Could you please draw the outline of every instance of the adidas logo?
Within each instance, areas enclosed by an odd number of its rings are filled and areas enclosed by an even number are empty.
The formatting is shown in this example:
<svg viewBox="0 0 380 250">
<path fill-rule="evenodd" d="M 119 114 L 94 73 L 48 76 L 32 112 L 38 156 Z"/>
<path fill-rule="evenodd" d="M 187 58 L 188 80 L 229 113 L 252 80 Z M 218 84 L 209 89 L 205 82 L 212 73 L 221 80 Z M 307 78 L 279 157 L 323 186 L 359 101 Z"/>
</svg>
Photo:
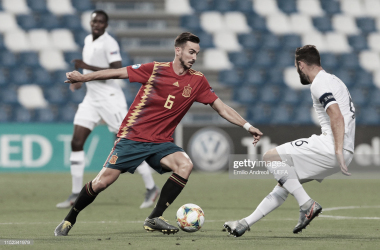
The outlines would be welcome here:
<svg viewBox="0 0 380 250">
<path fill-rule="evenodd" d="M 173 84 L 173 85 L 179 87 L 179 85 L 178 81 Z"/>
</svg>

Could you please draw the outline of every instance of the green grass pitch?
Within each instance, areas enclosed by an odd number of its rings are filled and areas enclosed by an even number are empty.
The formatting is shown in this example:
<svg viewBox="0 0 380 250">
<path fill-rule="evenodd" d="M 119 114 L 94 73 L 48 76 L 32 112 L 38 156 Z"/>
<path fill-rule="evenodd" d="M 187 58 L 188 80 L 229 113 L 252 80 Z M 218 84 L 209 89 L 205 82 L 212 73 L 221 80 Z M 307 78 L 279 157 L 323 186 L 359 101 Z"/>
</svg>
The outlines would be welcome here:
<svg viewBox="0 0 380 250">
<path fill-rule="evenodd" d="M 25 249 L 233 249 L 378 249 L 380 245 L 380 222 L 379 218 L 380 202 L 378 191 L 378 180 L 326 180 L 322 183 L 312 182 L 304 185 L 306 191 L 326 209 L 322 216 L 315 219 L 302 234 L 295 235 L 291 232 L 298 219 L 298 205 L 292 196 L 279 208 L 254 225 L 249 232 L 239 238 L 229 237 L 222 229 L 223 221 L 240 219 L 249 215 L 276 184 L 274 180 L 237 180 L 229 179 L 228 173 L 210 174 L 195 172 L 190 176 L 188 184 L 176 201 L 165 212 L 164 217 L 174 224 L 176 210 L 185 203 L 194 203 L 202 207 L 205 213 L 206 222 L 201 230 L 195 233 L 188 233 L 181 231 L 175 235 L 164 235 L 158 232 L 148 233 L 143 230 L 142 223 L 152 209 L 139 209 L 145 191 L 140 175 L 124 174 L 110 187 L 98 196 L 94 202 L 79 215 L 77 222 L 67 237 L 55 237 L 53 231 L 65 216 L 69 210 L 55 208 L 56 203 L 60 202 L 67 197 L 71 190 L 71 174 L 17 174 L 1 173 L 0 178 L 0 239 L 27 239 L 35 241 L 31 246 L 8 246 L 0 245 L 0 248 Z M 155 182 L 162 187 L 169 175 L 154 174 Z M 86 173 L 85 181 L 91 180 L 97 173 Z M 346 207 L 346 209 L 328 210 L 336 207 Z"/>
</svg>

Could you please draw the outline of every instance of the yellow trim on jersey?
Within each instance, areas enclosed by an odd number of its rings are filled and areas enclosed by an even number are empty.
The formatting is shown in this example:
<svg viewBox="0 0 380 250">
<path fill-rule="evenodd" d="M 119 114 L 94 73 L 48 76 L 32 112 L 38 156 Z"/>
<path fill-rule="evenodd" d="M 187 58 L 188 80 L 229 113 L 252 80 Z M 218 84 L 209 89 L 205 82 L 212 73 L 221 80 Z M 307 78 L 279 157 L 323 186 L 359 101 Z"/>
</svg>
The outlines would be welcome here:
<svg viewBox="0 0 380 250">
<path fill-rule="evenodd" d="M 200 72 L 193 69 L 189 69 L 189 73 L 192 75 L 204 76 L 202 75 L 204 74 Z"/>
</svg>

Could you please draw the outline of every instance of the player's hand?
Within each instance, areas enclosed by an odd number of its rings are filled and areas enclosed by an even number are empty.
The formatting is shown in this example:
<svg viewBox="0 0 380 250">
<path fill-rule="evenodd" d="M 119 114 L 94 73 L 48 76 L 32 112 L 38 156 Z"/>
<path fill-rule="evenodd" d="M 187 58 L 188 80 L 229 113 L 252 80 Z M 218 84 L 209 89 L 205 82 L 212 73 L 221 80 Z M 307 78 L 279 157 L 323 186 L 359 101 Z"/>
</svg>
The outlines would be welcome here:
<svg viewBox="0 0 380 250">
<path fill-rule="evenodd" d="M 256 145 L 259 141 L 261 137 L 263 134 L 260 130 L 252 126 L 250 127 L 248 132 L 253 135 L 254 140 L 253 143 L 255 147 Z"/>
<path fill-rule="evenodd" d="M 80 68 L 84 69 L 88 69 L 88 66 L 83 60 L 79 59 L 76 59 L 72 60 L 72 63 L 74 63 L 75 69 L 78 70 Z"/>
<path fill-rule="evenodd" d="M 71 84 L 80 82 L 84 82 L 82 78 L 83 78 L 83 76 L 80 72 L 76 71 L 71 71 L 73 72 L 68 72 L 67 71 L 66 76 L 68 80 L 65 81 L 65 83 L 71 83 Z"/>
<path fill-rule="evenodd" d="M 69 89 L 73 92 L 75 92 L 75 90 L 80 89 L 82 86 L 83 82 L 78 82 L 76 83 L 70 84 Z"/>
<path fill-rule="evenodd" d="M 348 172 L 348 169 L 345 163 L 343 153 L 336 153 L 336 156 L 342 173 L 343 174 L 347 176 L 351 176 L 351 173 Z"/>
</svg>

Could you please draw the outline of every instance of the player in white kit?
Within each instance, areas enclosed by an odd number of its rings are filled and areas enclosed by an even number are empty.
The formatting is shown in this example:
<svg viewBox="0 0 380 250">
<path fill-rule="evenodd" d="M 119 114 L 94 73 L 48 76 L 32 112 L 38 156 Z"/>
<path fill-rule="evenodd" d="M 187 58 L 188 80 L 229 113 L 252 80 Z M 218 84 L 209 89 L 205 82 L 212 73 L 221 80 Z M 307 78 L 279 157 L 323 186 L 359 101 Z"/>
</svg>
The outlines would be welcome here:
<svg viewBox="0 0 380 250">
<path fill-rule="evenodd" d="M 321 181 L 328 176 L 340 171 L 345 175 L 349 176 L 347 167 L 353 159 L 355 130 L 355 109 L 348 90 L 344 83 L 337 77 L 325 72 L 321 66 L 319 53 L 314 45 L 306 45 L 297 49 L 295 63 L 302 85 L 311 84 L 310 89 L 314 108 L 317 114 L 322 131 L 322 135 L 313 135 L 309 138 L 299 139 L 279 146 L 266 152 L 263 157 L 264 162 L 271 163 L 272 167 L 267 164 L 267 168 L 274 176 L 278 183 L 270 194 L 266 196 L 251 215 L 238 221 L 231 221 L 224 224 L 229 233 L 237 237 L 241 236 L 255 223 L 275 209 L 282 205 L 290 193 L 295 197 L 300 207 L 300 219 L 292 233 L 299 233 L 322 211 L 322 207 L 312 199 L 308 195 L 301 184 L 313 180 Z M 282 162 L 273 168 L 273 162 Z"/>
<path fill-rule="evenodd" d="M 87 84 L 87 92 L 83 101 L 79 106 L 74 119 L 74 133 L 71 143 L 72 151 L 70 156 L 72 181 L 72 193 L 66 201 L 56 204 L 57 208 L 68 208 L 72 206 L 80 192 L 83 185 L 83 177 L 85 165 L 85 155 L 83 147 L 87 138 L 96 125 L 102 120 L 107 124 L 109 131 L 117 133 L 122 122 L 127 113 L 127 105 L 125 97 L 121 88 L 118 83 L 111 79 L 104 81 L 94 81 Z M 83 50 L 83 60 L 75 59 L 75 69 L 82 68 L 84 74 L 110 68 L 121 68 L 122 65 L 119 46 L 115 39 L 106 32 L 106 28 L 108 24 L 108 15 L 103 11 L 97 10 L 92 13 L 90 22 L 92 33 L 85 38 L 85 44 Z M 152 206 L 159 195 L 160 189 L 156 186 L 151 173 L 149 165 L 145 161 L 136 169 L 142 176 L 147 190 L 144 201 L 139 208 L 146 208 Z M 83 83 L 79 83 L 69 85 L 71 90 L 79 89 Z"/>
</svg>

